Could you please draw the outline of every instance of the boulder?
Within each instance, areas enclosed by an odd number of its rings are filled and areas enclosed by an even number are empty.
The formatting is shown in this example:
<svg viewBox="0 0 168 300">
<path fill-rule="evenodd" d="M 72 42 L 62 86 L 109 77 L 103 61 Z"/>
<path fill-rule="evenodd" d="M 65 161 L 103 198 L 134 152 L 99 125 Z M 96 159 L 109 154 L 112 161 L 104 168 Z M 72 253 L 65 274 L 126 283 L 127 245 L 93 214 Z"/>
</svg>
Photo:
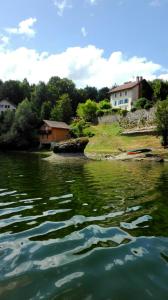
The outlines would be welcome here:
<svg viewBox="0 0 168 300">
<path fill-rule="evenodd" d="M 60 142 L 57 142 L 53 143 L 52 148 L 54 153 L 84 153 L 84 150 L 89 141 L 89 139 L 87 138 L 78 138 L 76 139 L 72 139 Z"/>
</svg>

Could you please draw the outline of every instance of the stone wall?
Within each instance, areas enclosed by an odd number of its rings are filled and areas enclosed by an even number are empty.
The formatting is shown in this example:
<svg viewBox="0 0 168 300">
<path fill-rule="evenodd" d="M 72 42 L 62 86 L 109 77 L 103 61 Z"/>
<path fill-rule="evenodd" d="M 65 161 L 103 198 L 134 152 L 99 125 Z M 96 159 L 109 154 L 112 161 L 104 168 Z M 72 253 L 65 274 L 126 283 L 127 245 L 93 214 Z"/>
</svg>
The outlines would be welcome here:
<svg viewBox="0 0 168 300">
<path fill-rule="evenodd" d="M 155 113 L 156 109 L 154 108 L 152 108 L 148 110 L 143 109 L 132 112 L 128 112 L 125 117 L 119 114 L 109 114 L 98 118 L 98 123 L 101 124 L 111 124 L 117 122 L 124 128 L 145 127 L 153 126 L 155 123 Z"/>
</svg>

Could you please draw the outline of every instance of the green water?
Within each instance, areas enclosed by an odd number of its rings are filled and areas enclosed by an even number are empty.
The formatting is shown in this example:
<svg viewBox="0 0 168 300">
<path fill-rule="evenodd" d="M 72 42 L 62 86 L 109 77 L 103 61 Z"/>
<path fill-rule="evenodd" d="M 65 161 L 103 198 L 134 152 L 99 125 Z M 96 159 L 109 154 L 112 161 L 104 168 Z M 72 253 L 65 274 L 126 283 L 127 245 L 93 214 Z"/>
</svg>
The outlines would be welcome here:
<svg viewBox="0 0 168 300">
<path fill-rule="evenodd" d="M 148 299 L 163 300 L 168 300 L 168 164 L 136 162 L 98 162 L 58 163 L 52 164 L 41 159 L 38 155 L 18 154 L 0 154 L 0 299 L 7 300 L 23 299 L 108 300 L 144 300 Z"/>
</svg>

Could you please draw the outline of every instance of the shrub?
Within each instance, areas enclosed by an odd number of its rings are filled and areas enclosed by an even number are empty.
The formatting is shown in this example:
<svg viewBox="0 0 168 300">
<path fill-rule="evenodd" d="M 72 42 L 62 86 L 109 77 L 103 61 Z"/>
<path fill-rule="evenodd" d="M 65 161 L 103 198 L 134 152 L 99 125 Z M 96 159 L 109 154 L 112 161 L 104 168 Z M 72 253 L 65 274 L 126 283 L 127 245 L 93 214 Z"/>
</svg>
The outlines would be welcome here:
<svg viewBox="0 0 168 300">
<path fill-rule="evenodd" d="M 89 123 L 85 122 L 85 121 L 81 119 L 79 120 L 74 120 L 71 124 L 71 132 L 72 136 L 77 137 L 92 137 L 94 135 L 89 128 Z"/>
<path fill-rule="evenodd" d="M 77 110 L 77 115 L 81 118 L 86 122 L 95 122 L 97 118 L 97 112 L 98 108 L 97 103 L 93 101 L 90 99 L 89 99 L 84 103 L 82 103 L 78 105 Z"/>
<path fill-rule="evenodd" d="M 139 100 L 138 98 L 134 104 L 134 108 L 138 109 L 142 109 L 146 107 L 147 110 L 148 108 L 152 107 L 152 102 L 150 101 L 146 98 L 139 98 Z"/>
</svg>

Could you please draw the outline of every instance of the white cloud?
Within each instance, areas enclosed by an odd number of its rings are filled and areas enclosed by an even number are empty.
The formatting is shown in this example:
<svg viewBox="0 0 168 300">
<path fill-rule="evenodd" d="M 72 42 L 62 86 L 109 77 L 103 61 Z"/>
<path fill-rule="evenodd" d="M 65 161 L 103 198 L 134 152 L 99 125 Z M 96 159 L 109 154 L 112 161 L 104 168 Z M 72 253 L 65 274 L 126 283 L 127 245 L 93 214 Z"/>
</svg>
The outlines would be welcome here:
<svg viewBox="0 0 168 300">
<path fill-rule="evenodd" d="M 100 88 L 104 86 L 111 87 L 114 83 L 118 84 L 129 80 L 138 75 L 142 75 L 145 79 L 152 79 L 156 78 L 156 74 L 163 72 L 162 66 L 146 59 L 141 57 L 134 57 L 128 58 L 124 56 L 122 52 L 114 52 L 107 58 L 105 58 L 103 50 L 91 45 L 82 48 L 80 47 L 75 47 L 69 48 L 65 51 L 59 54 L 40 53 L 35 50 L 22 47 L 15 50 L 6 50 L 2 48 L 0 51 L 0 77 L 2 80 L 15 79 L 21 80 L 26 77 L 31 83 L 36 83 L 41 80 L 47 82 L 51 76 L 67 77 L 73 80 L 79 88 L 87 85 L 91 85 Z"/>
<path fill-rule="evenodd" d="M 34 32 L 36 31 L 32 28 L 35 23 L 36 23 L 37 19 L 35 18 L 28 18 L 28 19 L 21 21 L 18 25 L 18 27 L 16 27 L 6 28 L 6 31 L 11 34 L 22 35 L 24 35 L 28 37 L 34 37 L 36 32 Z"/>
<path fill-rule="evenodd" d="M 69 4 L 69 0 L 54 0 L 54 4 L 57 9 L 57 14 L 60 16 L 62 16 L 64 12 L 64 10 L 68 8 L 72 8 L 72 5 Z"/>
<path fill-rule="evenodd" d="M 85 37 L 87 36 L 87 32 L 85 27 L 83 27 L 81 28 L 81 32 L 84 38 Z"/>
</svg>

